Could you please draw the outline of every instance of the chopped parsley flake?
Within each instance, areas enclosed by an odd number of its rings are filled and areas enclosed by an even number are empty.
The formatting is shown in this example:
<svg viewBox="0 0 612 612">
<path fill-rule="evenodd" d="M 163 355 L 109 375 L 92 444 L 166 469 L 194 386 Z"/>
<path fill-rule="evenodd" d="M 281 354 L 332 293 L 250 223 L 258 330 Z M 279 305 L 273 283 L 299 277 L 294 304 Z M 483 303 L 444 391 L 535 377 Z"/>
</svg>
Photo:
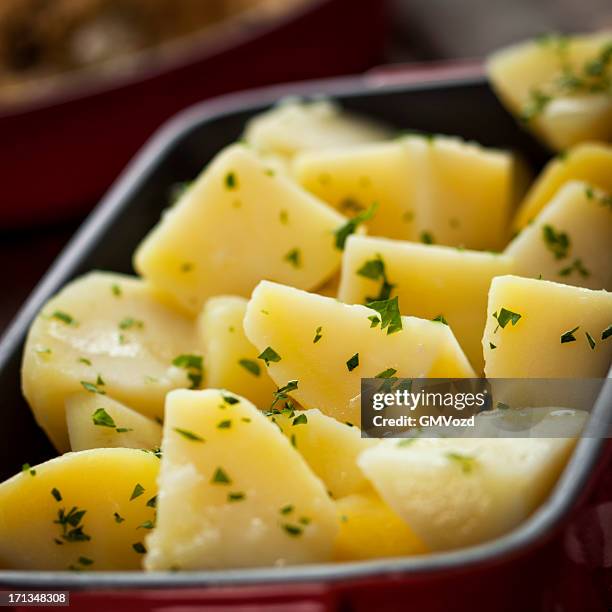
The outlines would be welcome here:
<svg viewBox="0 0 612 612">
<path fill-rule="evenodd" d="M 292 391 L 298 389 L 298 380 L 291 380 L 284 386 L 277 389 L 273 394 L 273 400 L 271 405 L 270 410 L 273 410 L 276 403 L 280 401 L 287 400 L 289 396 L 287 395 Z"/>
<path fill-rule="evenodd" d="M 561 335 L 561 339 L 560 340 L 561 344 L 566 343 L 568 343 L 576 341 L 574 334 L 579 328 L 579 325 L 571 330 L 566 332 Z"/>
<path fill-rule="evenodd" d="M 179 428 L 173 428 L 175 432 L 179 434 L 186 439 L 191 441 L 198 442 L 205 442 L 205 440 L 200 436 L 191 431 L 185 429 Z"/>
<path fill-rule="evenodd" d="M 429 245 L 434 244 L 434 240 L 433 236 L 430 232 L 424 231 L 420 234 L 421 243 L 422 242 Z"/>
<path fill-rule="evenodd" d="M 381 320 L 381 330 L 387 329 L 387 336 L 402 330 L 402 322 L 399 307 L 398 296 L 395 296 L 394 298 L 369 302 L 367 307 L 377 311 L 379 313 Z M 375 326 L 373 323 L 371 327 Z"/>
<path fill-rule="evenodd" d="M 368 260 L 357 270 L 357 274 L 366 278 L 373 280 L 381 280 L 381 287 L 377 296 L 375 297 L 366 297 L 366 303 L 374 301 L 380 301 L 389 299 L 392 291 L 396 286 L 390 282 L 387 276 L 384 262 L 380 254 L 377 254 L 375 258 L 371 260 Z"/>
<path fill-rule="evenodd" d="M 241 492 L 232 492 L 228 493 L 227 498 L 228 502 L 235 502 L 244 500 L 246 496 L 245 493 Z"/>
<path fill-rule="evenodd" d="M 346 241 L 349 236 L 354 233 L 361 224 L 371 219 L 375 214 L 378 208 L 378 203 L 374 203 L 366 210 L 359 213 L 348 221 L 334 232 L 335 238 L 335 245 L 337 249 L 344 250 Z"/>
<path fill-rule="evenodd" d="M 590 274 L 589 270 L 585 268 L 583 264 L 581 259 L 577 258 L 572 263 L 572 264 L 560 270 L 559 273 L 560 276 L 570 276 L 575 270 L 581 277 L 588 277 Z"/>
<path fill-rule="evenodd" d="M 152 520 L 147 520 L 149 521 L 146 521 L 137 527 L 137 529 L 145 529 L 150 530 L 154 528 L 156 526 L 155 525 Z"/>
<path fill-rule="evenodd" d="M 78 360 L 79 363 L 82 363 L 88 366 L 91 366 L 92 364 L 92 363 L 89 359 L 81 357 Z"/>
<path fill-rule="evenodd" d="M 99 383 L 95 383 L 84 381 L 80 381 L 80 383 L 85 390 L 89 392 L 104 395 L 107 393 L 105 391 L 99 388 L 99 386 L 103 386 L 98 382 Z"/>
<path fill-rule="evenodd" d="M 346 365 L 349 372 L 353 371 L 354 369 L 358 367 L 359 363 L 359 355 L 360 354 L 356 353 L 346 362 Z"/>
<path fill-rule="evenodd" d="M 120 286 L 117 284 L 112 284 L 111 286 L 111 290 L 112 294 L 116 297 L 120 297 L 122 295 L 122 291 Z"/>
<path fill-rule="evenodd" d="M 22 466 L 22 473 L 28 473 L 32 476 L 36 476 L 36 470 L 32 468 L 30 464 L 25 462 Z"/>
<path fill-rule="evenodd" d="M 50 317 L 60 321 L 68 325 L 76 325 L 75 319 L 69 314 L 63 311 L 57 310 L 56 309 Z"/>
<path fill-rule="evenodd" d="M 308 420 L 306 414 L 302 413 L 295 417 L 292 422 L 292 426 L 294 426 L 302 424 L 307 424 Z"/>
<path fill-rule="evenodd" d="M 495 312 L 492 316 L 496 319 L 498 323 L 498 327 L 505 328 L 508 323 L 511 322 L 512 326 L 515 326 L 522 317 L 522 315 L 514 312 L 502 307 L 499 312 L 500 313 Z"/>
<path fill-rule="evenodd" d="M 281 356 L 272 348 L 268 346 L 259 356 L 258 354 L 258 359 L 263 360 L 267 367 L 270 362 L 278 362 L 281 360 Z"/>
<path fill-rule="evenodd" d="M 70 511 L 66 512 L 64 508 L 58 510 L 58 517 L 53 523 L 60 525 L 62 530 L 61 537 L 65 542 L 79 542 L 92 540 L 90 536 L 84 532 L 84 526 L 80 524 L 87 510 L 80 510 L 76 507 L 72 507 Z"/>
<path fill-rule="evenodd" d="M 291 264 L 294 268 L 300 268 L 302 265 L 301 255 L 301 251 L 297 248 L 293 248 L 285 255 L 283 259 Z"/>
<path fill-rule="evenodd" d="M 282 526 L 285 531 L 292 537 L 296 537 L 300 536 L 303 532 L 302 528 L 298 526 L 287 524 L 283 524 Z"/>
<path fill-rule="evenodd" d="M 568 234 L 563 232 L 558 232 L 549 224 L 542 225 L 542 231 L 543 239 L 548 250 L 550 250 L 556 259 L 562 259 L 567 257 L 570 247 L 570 240 Z"/>
<path fill-rule="evenodd" d="M 135 552 L 139 554 L 146 554 L 146 552 L 147 552 L 145 547 L 142 543 L 138 542 L 133 544 L 132 543 L 132 547 Z"/>
<path fill-rule="evenodd" d="M 401 448 L 409 446 L 416 442 L 417 438 L 407 438 L 398 442 L 396 445 L 399 448 Z"/>
<path fill-rule="evenodd" d="M 235 173 L 233 172 L 228 172 L 225 177 L 225 185 L 228 190 L 232 190 L 237 188 L 237 177 Z"/>
<path fill-rule="evenodd" d="M 294 506 L 290 504 L 289 504 L 285 506 L 284 506 L 279 510 L 280 514 L 285 515 L 289 514 L 294 510 Z"/>
<path fill-rule="evenodd" d="M 389 368 L 385 370 L 376 375 L 375 378 L 377 378 L 386 379 L 394 376 L 397 372 L 397 370 L 393 368 Z"/>
<path fill-rule="evenodd" d="M 589 332 L 585 332 L 585 335 L 591 349 L 594 350 L 596 345 L 595 341 L 591 335 L 590 336 Z"/>
<path fill-rule="evenodd" d="M 113 428 L 117 428 L 113 418 L 108 414 L 104 408 L 97 408 L 92 415 L 93 425 Z"/>
<path fill-rule="evenodd" d="M 285 210 L 281 210 L 279 214 L 279 217 L 281 224 L 287 225 L 289 221 L 289 216 L 287 211 Z"/>
<path fill-rule="evenodd" d="M 490 342 L 489 343 L 490 349 L 493 350 L 497 348 L 498 347 L 494 344 Z"/>
<path fill-rule="evenodd" d="M 132 428 L 118 427 L 120 428 L 116 428 L 116 432 L 119 433 L 126 433 L 134 430 Z"/>
<path fill-rule="evenodd" d="M 448 323 L 443 314 L 440 314 L 431 320 L 435 322 L 440 322 L 446 325 L 448 325 Z"/>
<path fill-rule="evenodd" d="M 119 327 L 121 330 L 125 330 L 134 328 L 138 329 L 142 329 L 144 325 L 142 321 L 135 319 L 132 317 L 126 317 L 119 323 Z"/>
<path fill-rule="evenodd" d="M 221 420 L 217 425 L 217 429 L 230 429 L 232 425 L 232 423 L 231 419 Z"/>
<path fill-rule="evenodd" d="M 53 488 L 51 491 L 51 494 L 57 502 L 63 501 L 62 500 L 62 496 L 60 492 L 57 488 Z"/>
<path fill-rule="evenodd" d="M 203 379 L 203 361 L 202 356 L 190 354 L 181 354 L 172 361 L 172 365 L 187 370 L 187 377 L 191 383 L 190 389 L 198 389 Z"/>
<path fill-rule="evenodd" d="M 313 342 L 315 344 L 320 341 L 320 340 L 322 337 L 321 333 L 322 331 L 322 327 L 320 326 L 316 328 L 314 337 Z"/>
<path fill-rule="evenodd" d="M 469 473 L 473 471 L 475 464 L 475 458 L 470 456 L 454 452 L 447 453 L 447 455 L 450 460 L 455 461 L 460 465 L 463 472 L 465 473 Z"/>
<path fill-rule="evenodd" d="M 157 504 L 157 496 L 154 496 L 147 501 L 146 505 L 147 507 L 156 508 Z"/>
<path fill-rule="evenodd" d="M 221 467 L 217 467 L 211 480 L 211 484 L 231 484 L 231 479 Z"/>
<path fill-rule="evenodd" d="M 141 484 L 137 483 L 134 488 L 129 500 L 130 501 L 132 501 L 142 495 L 145 491 L 144 487 Z"/>
<path fill-rule="evenodd" d="M 612 325 L 610 325 L 605 329 L 603 330 L 601 336 L 601 340 L 605 340 L 609 337 L 612 336 Z"/>
<path fill-rule="evenodd" d="M 114 512 L 114 519 L 117 524 L 119 524 L 125 521 L 125 519 L 120 515 L 116 512 Z"/>
</svg>

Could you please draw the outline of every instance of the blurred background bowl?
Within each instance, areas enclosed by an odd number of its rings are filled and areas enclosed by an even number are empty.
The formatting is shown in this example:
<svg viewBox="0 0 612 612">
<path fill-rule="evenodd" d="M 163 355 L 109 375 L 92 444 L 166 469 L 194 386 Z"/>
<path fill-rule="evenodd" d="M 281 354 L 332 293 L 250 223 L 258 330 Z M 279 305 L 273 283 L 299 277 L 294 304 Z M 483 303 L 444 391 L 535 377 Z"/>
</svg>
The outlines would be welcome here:
<svg viewBox="0 0 612 612">
<path fill-rule="evenodd" d="M 267 84 L 360 72 L 382 60 L 385 40 L 385 1 L 375 0 L 239 0 L 247 6 L 224 18 L 216 15 L 209 25 L 158 44 L 115 55 L 110 60 L 53 74 L 46 74 L 11 84 L 0 71 L 0 165 L 3 185 L 0 200 L 0 229 L 35 226 L 78 218 L 92 206 L 144 141 L 166 119 L 191 103 L 227 92 Z M 41 50 L 29 31 L 19 33 L 17 62 L 30 62 Z M 83 53 L 97 52 L 109 42 L 95 32 L 79 32 Z M 44 0 L 1 0 L 0 19 L 9 4 L 28 4 L 32 20 L 32 6 L 44 4 Z M 116 32 L 110 43 L 118 45 L 125 41 L 134 46 L 134 33 L 124 36 Z M 98 0 L 75 0 L 83 5 Z"/>
</svg>

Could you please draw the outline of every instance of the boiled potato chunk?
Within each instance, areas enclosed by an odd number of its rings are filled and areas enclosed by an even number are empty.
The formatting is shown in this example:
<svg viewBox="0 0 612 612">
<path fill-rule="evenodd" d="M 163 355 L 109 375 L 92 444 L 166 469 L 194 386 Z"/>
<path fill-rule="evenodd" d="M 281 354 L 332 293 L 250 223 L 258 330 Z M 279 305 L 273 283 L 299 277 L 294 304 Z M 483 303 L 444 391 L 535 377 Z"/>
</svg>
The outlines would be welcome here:
<svg viewBox="0 0 612 612">
<path fill-rule="evenodd" d="M 415 218 L 417 203 L 418 168 L 411 158 L 409 148 L 398 140 L 391 142 L 369 144 L 341 149 L 308 152 L 298 156 L 293 165 L 294 176 L 303 187 L 344 214 L 351 216 L 364 212 L 373 205 L 377 206 L 375 213 L 366 224 L 371 234 L 411 240 L 419 239 Z"/>
<path fill-rule="evenodd" d="M 198 321 L 198 327 L 201 345 L 203 346 L 207 373 L 207 385 L 211 387 L 227 389 L 248 399 L 260 408 L 267 408 L 270 404 L 276 386 L 269 376 L 262 362 L 257 359 L 259 353 L 246 337 L 244 333 L 243 324 L 247 303 L 245 298 L 234 296 L 218 296 L 207 301 Z"/>
<path fill-rule="evenodd" d="M 609 170 L 612 166 L 612 147 L 602 144 L 589 143 L 574 147 L 564 155 L 549 162 L 527 193 L 518 210 L 514 222 L 515 229 L 520 230 L 533 221 L 542 209 L 549 204 L 561 187 L 570 180 L 580 180 L 603 190 L 608 193 L 612 193 L 612 174 Z"/>
<path fill-rule="evenodd" d="M 488 63 L 488 73 L 493 86 L 504 104 L 529 128 L 553 149 L 559 151 L 588 140 L 612 140 L 612 99 L 609 94 L 608 81 L 611 74 L 609 56 L 612 45 L 612 31 L 593 34 L 569 37 L 558 35 L 550 35 L 509 47 L 493 54 Z"/>
<path fill-rule="evenodd" d="M 389 130 L 380 124 L 342 111 L 338 106 L 328 101 L 320 101 L 308 103 L 292 99 L 280 103 L 270 110 L 256 116 L 247 123 L 244 136 L 246 141 L 260 151 L 269 152 L 290 158 L 300 151 L 316 150 L 340 146 L 349 146 L 387 139 L 390 134 Z"/>
<path fill-rule="evenodd" d="M 582 182 L 572 181 L 565 184 L 531 224 L 524 228 L 506 249 L 505 253 L 511 256 L 515 261 L 514 272 L 518 275 L 545 279 L 595 289 L 612 289 L 612 197 Z"/>
<path fill-rule="evenodd" d="M 333 275 L 340 263 L 340 250 L 336 247 L 334 232 L 345 224 L 345 218 L 280 174 L 271 172 L 253 151 L 242 145 L 233 145 L 222 151 L 200 175 L 179 201 L 145 239 L 135 254 L 134 265 L 140 274 L 175 297 L 186 310 L 196 315 L 208 297 L 231 294 L 247 297 L 260 280 L 270 278 L 305 289 L 315 288 Z"/>
<path fill-rule="evenodd" d="M 351 424 L 342 423 L 324 414 L 317 409 L 288 413 L 275 414 L 270 417 L 282 430 L 318 477 L 322 480 L 331 496 L 337 498 L 370 490 L 370 485 L 356 463 L 358 455 L 364 450 L 378 443 L 378 440 L 362 438 L 359 428 Z"/>
<path fill-rule="evenodd" d="M 367 222 L 369 233 L 381 236 L 481 249 L 500 249 L 505 244 L 510 210 L 513 203 L 515 166 L 512 156 L 507 153 L 488 149 L 450 137 L 438 136 L 430 138 L 411 136 L 388 143 L 365 145 L 345 149 L 304 153 L 295 160 L 293 168 L 297 179 L 304 187 L 345 214 L 362 211 L 376 203 L 378 207 L 372 219 Z"/>
<path fill-rule="evenodd" d="M 73 451 L 79 451 L 97 448 L 113 448 L 117 447 L 143 449 L 154 449 L 159 447 L 161 443 L 162 430 L 159 424 L 126 406 L 107 397 L 86 392 L 82 392 L 69 396 L 66 401 L 66 416 L 70 446 Z"/>
<path fill-rule="evenodd" d="M 612 294 L 603 290 L 597 291 L 545 281 L 512 276 L 502 276 L 494 279 L 491 285 L 483 343 L 485 359 L 485 373 L 488 378 L 594 378 L 607 376 L 612 356 Z"/>
<path fill-rule="evenodd" d="M 111 273 L 93 272 L 70 283 L 45 305 L 30 328 L 24 352 L 22 371 L 23 392 L 33 411 L 36 419 L 60 452 L 69 449 L 64 403 L 68 395 L 85 390 L 94 394 L 112 397 L 151 418 L 162 417 L 165 394 L 173 388 L 192 386 L 194 380 L 189 375 L 201 376 L 201 367 L 198 373 L 172 363 L 178 356 L 198 353 L 194 323 L 179 313 L 150 285 L 136 278 Z"/>
<path fill-rule="evenodd" d="M 351 236 L 347 241 L 343 257 L 341 282 L 338 296 L 341 301 L 351 304 L 366 303 L 368 296 L 376 295 L 380 281 L 360 274 L 367 262 L 375 260 L 382 261 L 389 282 L 394 285 L 391 295 L 398 295 L 403 314 L 429 319 L 444 316 L 476 371 L 482 371 L 484 364 L 482 349 L 482 336 L 485 324 L 488 292 L 492 278 L 512 272 L 512 259 L 508 256 L 430 245 L 422 245 L 373 237 Z"/>
<path fill-rule="evenodd" d="M 331 557 L 333 540 L 338 529 L 334 506 L 323 486 L 285 436 L 248 400 L 213 389 L 202 391 L 179 391 L 168 394 L 162 447 L 163 459 L 160 477 L 157 527 L 147 539 L 148 552 L 145 563 L 146 569 L 216 569 L 294 564 L 327 561 Z"/>
<path fill-rule="evenodd" d="M 557 479 L 574 445 L 575 440 L 558 438 L 544 439 L 463 439 L 419 438 L 408 444 L 395 440 L 388 440 L 362 454 L 359 459 L 360 465 L 382 498 L 412 529 L 432 551 L 448 550 L 477 544 L 505 534 L 529 516 L 546 497 Z"/>
<path fill-rule="evenodd" d="M 268 354 L 268 372 L 279 387 L 286 385 L 288 381 L 298 380 L 298 387 L 290 393 L 304 408 L 318 408 L 324 413 L 341 421 L 360 425 L 360 413 L 356 410 L 349 411 L 349 401 L 359 394 L 361 378 L 374 377 L 391 368 L 397 377 L 472 377 L 474 373 L 468 361 L 448 326 L 412 317 L 401 317 L 402 329 L 390 334 L 370 317 L 378 318 L 375 311 L 360 305 L 346 305 L 332 299 L 271 282 L 263 281 L 255 290 L 248 306 L 244 323 L 246 335 L 264 357 Z"/>
<path fill-rule="evenodd" d="M 353 494 L 337 501 L 336 505 L 340 521 L 340 529 L 335 541 L 334 556 L 335 561 L 346 561 L 406 556 L 427 553 L 427 548 L 404 521 L 374 492 L 364 494 Z"/>
<path fill-rule="evenodd" d="M 140 570 L 144 551 L 144 537 L 155 521 L 156 480 L 160 463 L 155 455 L 137 449 L 98 449 L 66 454 L 18 474 L 0 485 L 0 568 L 23 570 Z"/>
</svg>

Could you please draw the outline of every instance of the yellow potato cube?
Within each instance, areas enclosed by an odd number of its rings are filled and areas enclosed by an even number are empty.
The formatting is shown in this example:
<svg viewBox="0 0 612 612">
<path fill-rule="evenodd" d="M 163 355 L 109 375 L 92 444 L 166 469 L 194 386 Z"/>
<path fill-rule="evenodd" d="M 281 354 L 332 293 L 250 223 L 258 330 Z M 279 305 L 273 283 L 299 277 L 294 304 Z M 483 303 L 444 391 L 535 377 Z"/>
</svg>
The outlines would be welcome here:
<svg viewBox="0 0 612 612">
<path fill-rule="evenodd" d="M 515 261 L 514 272 L 518 275 L 539 278 L 595 289 L 612 289 L 612 196 L 595 189 L 586 183 L 572 181 L 565 184 L 531 224 L 524 228 L 506 249 L 505 253 L 511 256 Z"/>
<path fill-rule="evenodd" d="M 402 329 L 390 334 L 392 324 L 383 327 L 378 312 L 364 306 L 343 304 L 333 299 L 265 281 L 256 288 L 248 305 L 244 323 L 246 335 L 261 353 L 261 358 L 267 361 L 269 374 L 279 387 L 286 385 L 288 381 L 298 380 L 298 387 L 290 393 L 304 408 L 318 408 L 324 413 L 341 421 L 360 425 L 360 412 L 349 411 L 349 401 L 359 394 L 361 378 L 373 377 L 390 370 L 399 377 L 471 377 L 475 373 L 448 326 L 412 317 L 401 317 Z M 399 315 L 393 325 L 400 321 Z"/>
<path fill-rule="evenodd" d="M 489 295 L 486 326 L 483 339 L 485 362 L 485 374 L 489 378 L 594 378 L 607 376 L 612 357 L 612 294 L 603 290 L 597 291 L 545 281 L 512 276 L 503 276 L 493 280 Z"/>
<path fill-rule="evenodd" d="M 328 101 L 320 101 L 308 103 L 291 99 L 282 102 L 270 110 L 256 116 L 247 123 L 244 136 L 245 140 L 260 151 L 270 152 L 289 158 L 301 151 L 316 150 L 345 145 L 349 146 L 387 139 L 391 133 L 384 125 L 342 111 L 338 106 Z"/>
<path fill-rule="evenodd" d="M 563 468 L 575 444 L 575 439 L 562 438 L 488 439 L 413 438 L 404 440 L 388 440 L 362 454 L 357 461 L 382 498 L 411 528 L 431 551 L 449 550 L 477 544 L 505 534 L 526 519 L 547 496 Z"/>
<path fill-rule="evenodd" d="M 272 400 L 272 396 L 276 388 L 262 362 L 257 359 L 258 352 L 245 336 L 243 322 L 248 301 L 244 298 L 233 296 L 218 296 L 207 301 L 198 321 L 200 343 L 203 347 L 205 357 L 207 385 L 213 388 L 227 389 L 248 399 L 260 408 L 267 408 Z"/>
<path fill-rule="evenodd" d="M 508 47 L 493 54 L 488 62 L 488 74 L 494 88 L 504 104 L 552 149 L 559 151 L 588 140 L 610 140 L 612 136 L 612 100 L 607 90 L 610 71 L 608 58 L 612 48 L 612 31 L 578 36 L 550 35 Z"/>
<path fill-rule="evenodd" d="M 335 561 L 346 561 L 409 556 L 428 552 L 427 548 L 404 521 L 375 493 L 356 494 L 345 497 L 335 502 L 340 521 L 340 529 L 335 541 L 334 556 Z"/>
<path fill-rule="evenodd" d="M 612 194 L 612 173 L 610 169 L 612 165 L 612 147 L 602 144 L 588 143 L 573 148 L 564 155 L 549 162 L 526 195 L 517 212 L 514 224 L 515 230 L 520 230 L 533 221 L 544 207 L 550 202 L 565 183 L 571 180 L 578 180 L 583 181 Z"/>
<path fill-rule="evenodd" d="M 482 371 L 484 364 L 482 349 L 482 336 L 485 324 L 487 300 L 491 280 L 496 276 L 512 272 L 512 259 L 508 256 L 429 245 L 423 245 L 374 237 L 351 236 L 347 241 L 343 257 L 341 282 L 338 296 L 341 301 L 351 304 L 368 302 L 368 297 L 376 296 L 381 279 L 375 279 L 368 273 L 367 262 L 380 261 L 388 280 L 393 286 L 392 295 L 398 295 L 403 314 L 429 319 L 440 317 L 447 321 L 476 371 Z"/>
<path fill-rule="evenodd" d="M 130 408 L 105 396 L 83 392 L 69 396 L 66 401 L 66 417 L 71 450 L 79 451 L 97 448 L 121 448 L 154 449 L 159 447 L 161 443 L 162 430 L 160 424 L 142 415 Z"/>
<path fill-rule="evenodd" d="M 198 353 L 194 323 L 175 310 L 158 291 L 139 279 L 116 274 L 93 272 L 70 283 L 44 306 L 30 328 L 24 351 L 22 374 L 23 392 L 33 411 L 36 419 L 59 451 L 69 450 L 65 413 L 65 400 L 70 394 L 85 390 L 93 394 L 110 396 L 151 418 L 162 417 L 165 394 L 174 388 L 191 386 L 201 375 L 201 357 L 198 371 L 185 366 L 198 365 L 194 362 L 172 365 L 178 356 Z"/>
<path fill-rule="evenodd" d="M 163 458 L 159 481 L 158 519 L 156 529 L 147 539 L 146 568 L 150 570 L 171 569 L 215 569 L 280 565 L 327 561 L 331 557 L 333 540 L 338 529 L 335 508 L 324 487 L 286 437 L 248 400 L 213 389 L 201 391 L 178 391 L 168 394 L 162 446 Z"/>
<path fill-rule="evenodd" d="M 294 174 L 301 185 L 345 214 L 366 210 L 375 202 L 378 207 L 372 219 L 367 222 L 369 233 L 380 236 L 481 249 L 501 249 L 507 240 L 507 226 L 514 199 L 515 179 L 518 170 L 511 155 L 449 137 L 437 136 L 430 138 L 410 136 L 392 142 L 366 145 L 344 149 L 304 153 L 296 158 L 293 166 Z"/>
<path fill-rule="evenodd" d="M 341 252 L 336 246 L 334 232 L 345 224 L 346 219 L 295 184 L 282 174 L 271 172 L 253 151 L 242 145 L 233 145 L 222 151 L 200 175 L 179 201 L 145 239 L 136 252 L 133 263 L 140 274 L 172 295 L 189 312 L 196 314 L 208 298 L 218 295 L 248 296 L 260 280 L 270 278 L 305 289 L 315 288 L 333 275 L 339 265 Z"/>
<path fill-rule="evenodd" d="M 356 459 L 362 451 L 378 443 L 376 439 L 362 438 L 359 428 L 351 424 L 341 423 L 335 419 L 327 416 L 317 409 L 302 411 L 283 411 L 271 415 L 270 419 L 277 424 L 303 457 L 316 475 L 322 480 L 330 494 L 336 499 L 349 495 L 366 491 L 371 488 L 363 473 L 357 466 Z"/>
<path fill-rule="evenodd" d="M 88 571 L 141 569 L 145 536 L 155 520 L 156 479 L 160 463 L 156 455 L 139 450 L 114 448 L 68 453 L 16 475 L 0 485 L 0 568 L 23 570 L 84 570 Z"/>
</svg>

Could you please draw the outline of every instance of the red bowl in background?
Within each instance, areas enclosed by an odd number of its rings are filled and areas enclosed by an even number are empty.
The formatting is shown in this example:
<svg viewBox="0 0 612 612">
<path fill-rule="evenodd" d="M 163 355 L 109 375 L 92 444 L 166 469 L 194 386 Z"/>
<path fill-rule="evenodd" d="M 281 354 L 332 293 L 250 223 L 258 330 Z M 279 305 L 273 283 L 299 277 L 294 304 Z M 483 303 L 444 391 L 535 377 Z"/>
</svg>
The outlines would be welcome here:
<svg viewBox="0 0 612 612">
<path fill-rule="evenodd" d="M 245 29 L 238 28 L 211 42 L 205 38 L 175 61 L 155 70 L 147 69 L 127 77 L 123 75 L 81 87 L 66 87 L 34 102 L 0 109 L 0 176 L 2 183 L 0 202 L 0 228 L 13 228 L 65 220 L 83 214 L 93 205 L 151 133 L 165 120 L 179 110 L 197 101 L 231 91 L 274 83 L 360 72 L 380 62 L 383 53 L 385 28 L 385 0 L 312 0 L 274 20 Z"/>
</svg>

